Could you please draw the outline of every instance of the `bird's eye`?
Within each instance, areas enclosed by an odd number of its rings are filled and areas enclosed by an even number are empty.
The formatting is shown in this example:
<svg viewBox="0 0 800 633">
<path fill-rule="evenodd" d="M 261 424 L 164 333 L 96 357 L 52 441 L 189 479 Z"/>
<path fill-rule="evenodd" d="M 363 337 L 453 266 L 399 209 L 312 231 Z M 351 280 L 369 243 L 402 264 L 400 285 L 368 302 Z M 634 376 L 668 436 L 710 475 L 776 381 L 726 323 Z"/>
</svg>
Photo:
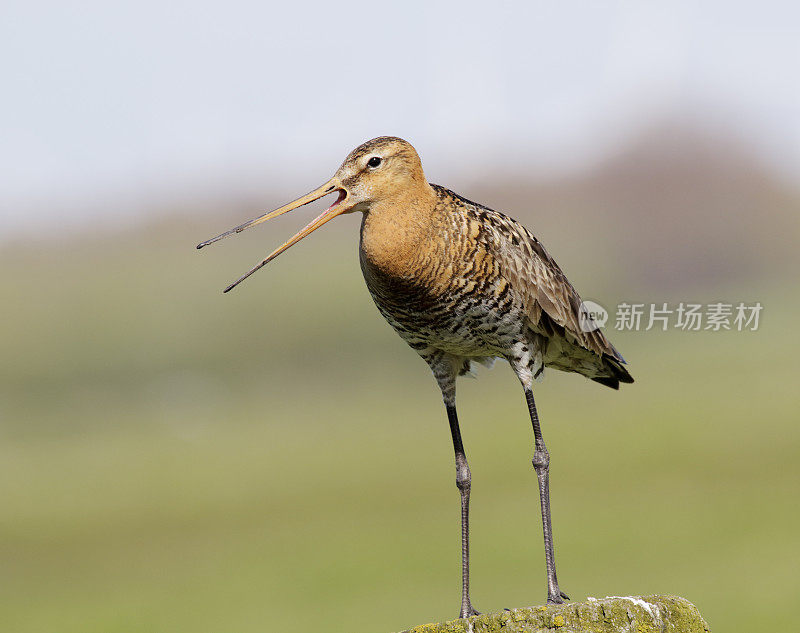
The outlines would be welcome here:
<svg viewBox="0 0 800 633">
<path fill-rule="evenodd" d="M 368 160 L 367 165 L 372 168 L 376 168 L 377 167 L 381 164 L 382 160 L 379 156 L 373 156 Z"/>
</svg>

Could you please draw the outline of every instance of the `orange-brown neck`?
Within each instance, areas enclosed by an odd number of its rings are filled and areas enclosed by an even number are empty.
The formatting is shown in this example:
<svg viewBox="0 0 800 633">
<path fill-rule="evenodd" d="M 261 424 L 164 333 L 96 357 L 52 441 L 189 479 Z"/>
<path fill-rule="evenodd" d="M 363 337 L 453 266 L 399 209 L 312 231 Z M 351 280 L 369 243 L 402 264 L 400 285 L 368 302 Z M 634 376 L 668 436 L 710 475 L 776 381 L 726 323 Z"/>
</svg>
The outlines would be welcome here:
<svg viewBox="0 0 800 633">
<path fill-rule="evenodd" d="M 362 222 L 360 247 L 365 276 L 374 275 L 389 279 L 408 279 L 414 276 L 422 260 L 432 246 L 436 233 L 436 227 L 442 220 L 435 215 L 437 197 L 432 187 L 424 181 L 373 204 L 365 214 Z"/>
</svg>

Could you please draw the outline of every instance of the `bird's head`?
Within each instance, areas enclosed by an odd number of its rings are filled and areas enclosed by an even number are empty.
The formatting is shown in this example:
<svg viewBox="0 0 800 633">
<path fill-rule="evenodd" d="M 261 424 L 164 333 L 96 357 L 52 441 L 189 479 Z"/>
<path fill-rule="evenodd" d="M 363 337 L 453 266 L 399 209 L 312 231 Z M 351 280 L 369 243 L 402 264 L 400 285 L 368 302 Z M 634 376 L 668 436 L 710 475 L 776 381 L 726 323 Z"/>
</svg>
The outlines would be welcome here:
<svg viewBox="0 0 800 633">
<path fill-rule="evenodd" d="M 235 282 L 226 288 L 224 292 L 228 292 L 241 282 L 280 254 L 336 216 L 356 211 L 368 212 L 376 203 L 388 203 L 408 195 L 414 195 L 414 191 L 427 186 L 419 157 L 412 145 L 403 139 L 385 136 L 372 139 L 355 148 L 347 157 L 331 179 L 313 191 L 277 209 L 256 218 L 197 245 L 198 249 L 314 201 L 332 193 L 338 193 L 338 198 L 319 216 Z"/>
<path fill-rule="evenodd" d="M 359 146 L 348 155 L 334 176 L 346 193 L 345 201 L 350 201 L 353 210 L 368 211 L 375 202 L 388 202 L 413 190 L 425 181 L 420 158 L 411 144 L 404 140 L 396 137 L 378 137 Z"/>
</svg>

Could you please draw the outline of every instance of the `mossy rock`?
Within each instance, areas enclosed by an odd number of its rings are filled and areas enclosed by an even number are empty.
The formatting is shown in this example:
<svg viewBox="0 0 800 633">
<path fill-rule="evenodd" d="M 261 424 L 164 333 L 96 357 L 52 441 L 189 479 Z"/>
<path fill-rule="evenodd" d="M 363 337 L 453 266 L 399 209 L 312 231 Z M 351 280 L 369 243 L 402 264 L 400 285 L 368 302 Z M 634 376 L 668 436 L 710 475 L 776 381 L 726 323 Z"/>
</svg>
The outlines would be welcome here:
<svg viewBox="0 0 800 633">
<path fill-rule="evenodd" d="M 631 633 L 709 633 L 709 628 L 696 607 L 686 599 L 676 596 L 653 595 L 642 597 L 609 597 L 601 599 L 589 598 L 586 602 L 523 608 L 450 621 L 438 624 L 427 624 L 415 627 L 403 633 Z"/>
</svg>

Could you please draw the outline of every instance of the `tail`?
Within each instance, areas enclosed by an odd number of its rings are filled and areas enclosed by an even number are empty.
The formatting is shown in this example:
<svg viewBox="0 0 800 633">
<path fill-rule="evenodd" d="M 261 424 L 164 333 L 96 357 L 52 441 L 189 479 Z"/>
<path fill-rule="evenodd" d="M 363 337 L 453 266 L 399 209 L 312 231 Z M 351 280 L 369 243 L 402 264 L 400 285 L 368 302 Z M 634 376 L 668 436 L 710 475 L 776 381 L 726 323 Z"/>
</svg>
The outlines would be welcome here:
<svg viewBox="0 0 800 633">
<path fill-rule="evenodd" d="M 607 371 L 607 375 L 591 378 L 595 381 L 605 386 L 615 389 L 619 389 L 619 383 L 634 383 L 633 378 L 623 365 L 625 361 L 618 359 L 604 353 L 602 362 L 603 368 Z"/>
</svg>

